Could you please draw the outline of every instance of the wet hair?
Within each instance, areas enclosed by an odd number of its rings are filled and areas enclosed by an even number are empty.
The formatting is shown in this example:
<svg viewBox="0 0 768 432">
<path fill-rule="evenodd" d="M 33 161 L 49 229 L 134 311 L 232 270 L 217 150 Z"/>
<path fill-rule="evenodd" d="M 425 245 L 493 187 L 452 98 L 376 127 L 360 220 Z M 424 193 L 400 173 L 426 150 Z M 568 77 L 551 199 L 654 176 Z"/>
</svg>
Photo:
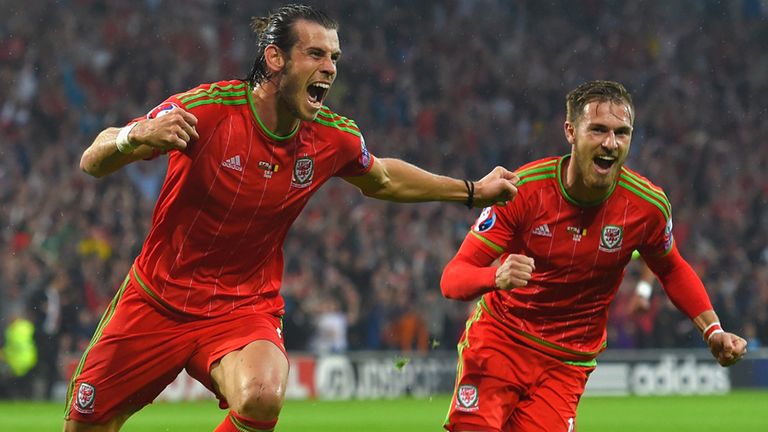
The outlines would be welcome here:
<svg viewBox="0 0 768 432">
<path fill-rule="evenodd" d="M 573 90 L 569 92 L 566 98 L 566 117 L 569 122 L 576 123 L 583 114 L 583 110 L 586 105 L 593 101 L 610 102 L 626 105 L 630 108 L 630 120 L 634 122 L 635 111 L 631 96 L 624 86 L 617 82 L 611 81 L 595 80 L 583 83 Z"/>
<path fill-rule="evenodd" d="M 290 53 L 298 38 L 293 28 L 296 21 L 304 20 L 316 23 L 330 30 L 335 30 L 339 27 L 336 22 L 323 12 L 310 6 L 298 4 L 290 4 L 274 10 L 266 17 L 251 17 L 251 28 L 257 37 L 257 50 L 256 57 L 251 70 L 246 80 L 253 85 L 261 83 L 271 78 L 271 74 L 266 65 L 265 56 L 265 48 L 272 43 L 286 53 Z"/>
</svg>

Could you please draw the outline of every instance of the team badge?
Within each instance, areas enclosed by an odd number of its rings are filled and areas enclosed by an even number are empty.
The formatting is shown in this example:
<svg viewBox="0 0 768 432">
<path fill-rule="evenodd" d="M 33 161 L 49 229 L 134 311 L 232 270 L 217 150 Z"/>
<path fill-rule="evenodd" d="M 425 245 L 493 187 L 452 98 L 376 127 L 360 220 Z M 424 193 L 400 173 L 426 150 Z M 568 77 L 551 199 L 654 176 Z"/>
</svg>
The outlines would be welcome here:
<svg viewBox="0 0 768 432">
<path fill-rule="evenodd" d="M 149 112 L 146 116 L 147 119 L 158 118 L 169 113 L 173 110 L 179 108 L 175 103 L 171 102 L 164 102 L 159 105 Z"/>
<path fill-rule="evenodd" d="M 83 414 L 90 414 L 94 412 L 95 393 L 96 391 L 94 387 L 90 384 L 84 382 L 79 384 L 74 407 L 77 411 Z"/>
<path fill-rule="evenodd" d="M 312 182 L 314 170 L 314 162 L 312 158 L 305 156 L 296 160 L 293 172 L 291 186 L 297 188 L 304 188 L 309 186 Z"/>
<path fill-rule="evenodd" d="M 478 232 L 484 232 L 490 230 L 494 226 L 496 219 L 496 215 L 492 207 L 484 208 L 473 227 L 474 230 Z"/>
<path fill-rule="evenodd" d="M 672 220 L 673 219 L 669 218 L 666 224 L 664 234 L 664 247 L 665 251 L 669 251 L 673 244 L 673 237 L 672 233 L 673 225 Z"/>
<path fill-rule="evenodd" d="M 369 166 L 371 161 L 371 157 L 369 152 L 365 144 L 365 141 L 361 134 L 360 141 L 361 139 L 361 155 L 359 159 L 360 164 L 365 168 Z"/>
<path fill-rule="evenodd" d="M 473 385 L 460 385 L 457 391 L 456 409 L 460 411 L 471 412 L 479 409 L 479 393 L 477 387 Z"/>
<path fill-rule="evenodd" d="M 601 235 L 599 250 L 606 252 L 614 252 L 620 249 L 622 245 L 623 235 L 623 228 L 615 225 L 608 225 L 603 227 Z"/>
</svg>

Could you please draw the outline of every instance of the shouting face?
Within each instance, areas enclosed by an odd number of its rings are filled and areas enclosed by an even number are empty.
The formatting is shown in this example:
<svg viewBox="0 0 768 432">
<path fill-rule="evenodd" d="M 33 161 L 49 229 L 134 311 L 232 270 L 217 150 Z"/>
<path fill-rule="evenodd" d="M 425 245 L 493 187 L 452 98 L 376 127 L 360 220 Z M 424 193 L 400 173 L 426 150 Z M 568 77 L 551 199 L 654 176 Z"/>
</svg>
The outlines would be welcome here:
<svg viewBox="0 0 768 432">
<path fill-rule="evenodd" d="M 581 202 L 591 202 L 599 200 L 605 196 L 617 180 L 621 167 L 626 159 L 629 151 L 632 131 L 632 116 L 631 109 L 628 105 L 611 101 L 596 100 L 586 104 L 574 123 L 566 121 L 564 125 L 566 137 L 572 146 L 572 155 L 567 168 L 565 181 L 566 189 L 571 196 Z"/>
<path fill-rule="evenodd" d="M 282 74 L 278 88 L 278 94 L 280 105 L 294 117 L 303 120 L 310 121 L 314 119 L 321 108 L 325 99 L 336 76 L 337 69 L 336 64 L 341 55 L 338 36 L 336 30 L 328 29 L 319 24 L 304 20 L 299 20 L 294 25 L 293 30 L 296 34 L 297 40 L 291 51 Z"/>
</svg>

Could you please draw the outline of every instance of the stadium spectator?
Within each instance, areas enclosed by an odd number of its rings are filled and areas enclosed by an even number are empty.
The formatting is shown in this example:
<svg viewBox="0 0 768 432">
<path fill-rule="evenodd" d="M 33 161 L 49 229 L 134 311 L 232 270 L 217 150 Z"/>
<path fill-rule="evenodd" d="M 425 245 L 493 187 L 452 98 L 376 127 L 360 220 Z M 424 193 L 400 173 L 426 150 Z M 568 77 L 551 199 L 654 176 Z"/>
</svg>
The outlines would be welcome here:
<svg viewBox="0 0 768 432">
<path fill-rule="evenodd" d="M 340 50 L 335 22 L 321 11 L 303 5 L 288 5 L 252 22 L 258 39 L 256 60 L 247 80 L 216 81 L 169 97 L 150 112 L 123 127 L 103 129 L 82 155 L 80 169 L 95 177 L 104 177 L 131 163 L 168 153 L 168 170 L 145 243 L 109 307 L 69 386 L 65 430 L 118 430 L 129 416 L 150 402 L 184 369 L 218 396 L 221 407 L 231 409 L 216 431 L 273 430 L 284 400 L 289 368 L 282 338 L 284 303 L 279 293 L 283 271 L 282 245 L 287 231 L 313 193 L 332 176 L 341 177 L 369 197 L 395 202 L 450 201 L 465 203 L 469 207 L 505 203 L 516 195 L 515 176 L 499 166 L 477 182 L 435 175 L 398 159 L 375 158 L 368 150 L 356 123 L 332 112 L 322 104 L 336 76 Z M 356 297 L 352 286 L 333 269 L 325 273 L 327 282 Z M 107 246 L 111 232 L 96 236 L 95 255 L 106 260 L 113 253 Z M 192 56 L 195 41 L 184 38 L 176 49 Z M 321 299 L 321 313 L 334 313 L 335 299 Z M 335 327 L 332 349 L 345 349 L 346 340 L 339 346 L 340 330 Z M 321 321 L 316 329 L 326 330 Z"/>
<path fill-rule="evenodd" d="M 621 84 L 610 81 L 588 81 L 568 93 L 564 131 L 572 152 L 567 156 L 545 158 L 523 165 L 517 172 L 520 177 L 518 197 L 507 206 L 485 208 L 444 272 L 440 287 L 447 298 L 462 299 L 482 297 L 459 343 L 459 366 L 453 400 L 444 427 L 451 431 L 504 430 L 574 430 L 577 406 L 599 354 L 605 349 L 608 309 L 635 249 L 658 277 L 672 302 L 693 322 L 721 366 L 731 366 L 746 353 L 747 340 L 723 330 L 702 283 L 675 247 L 670 206 L 662 190 L 624 165 L 630 149 L 635 113 L 631 96 Z"/>
<path fill-rule="evenodd" d="M 58 363 L 62 323 L 62 295 L 71 283 L 67 269 L 59 268 L 53 278 L 40 289 L 31 294 L 30 305 L 32 322 L 35 328 L 34 341 L 38 355 L 38 362 L 34 370 L 33 387 L 41 387 L 41 393 L 35 396 L 49 400 L 53 399 L 53 387 L 60 380 Z"/>
</svg>

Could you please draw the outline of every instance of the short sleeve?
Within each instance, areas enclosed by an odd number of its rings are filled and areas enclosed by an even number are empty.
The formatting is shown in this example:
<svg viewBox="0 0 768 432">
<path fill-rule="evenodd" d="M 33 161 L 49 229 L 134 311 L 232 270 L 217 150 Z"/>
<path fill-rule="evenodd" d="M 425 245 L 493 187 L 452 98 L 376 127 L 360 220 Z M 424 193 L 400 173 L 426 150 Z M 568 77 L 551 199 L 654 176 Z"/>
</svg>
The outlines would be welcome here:
<svg viewBox="0 0 768 432">
<path fill-rule="evenodd" d="M 343 140 L 343 149 L 344 153 L 342 158 L 345 162 L 335 174 L 336 176 L 343 177 L 361 176 L 369 172 L 373 164 L 374 157 L 367 148 L 364 137 L 360 132 L 356 135 L 345 132 L 340 132 L 346 135 Z"/>
</svg>

